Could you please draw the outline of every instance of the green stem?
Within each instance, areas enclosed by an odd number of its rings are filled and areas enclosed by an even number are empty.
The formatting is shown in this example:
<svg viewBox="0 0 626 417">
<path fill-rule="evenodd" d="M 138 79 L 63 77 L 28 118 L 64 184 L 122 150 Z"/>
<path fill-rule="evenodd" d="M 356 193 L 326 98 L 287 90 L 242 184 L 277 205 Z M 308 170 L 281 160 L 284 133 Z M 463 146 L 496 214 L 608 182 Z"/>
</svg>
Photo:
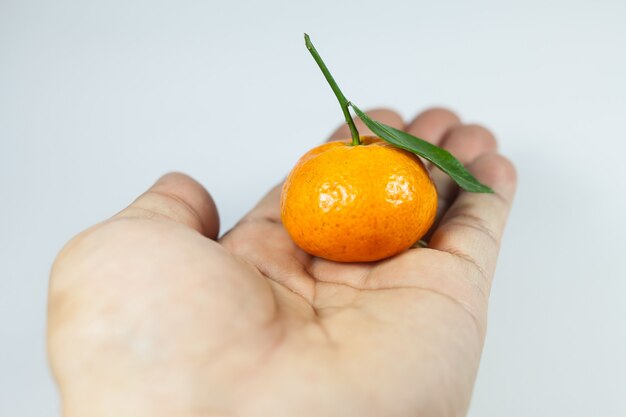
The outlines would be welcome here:
<svg viewBox="0 0 626 417">
<path fill-rule="evenodd" d="M 358 132 L 355 125 L 348 108 L 349 102 L 343 94 L 320 56 L 310 40 L 309 36 L 305 32 L 304 37 L 306 46 L 321 70 L 339 102 L 345 118 L 350 130 L 352 138 L 352 145 L 355 146 L 361 144 Z"/>
</svg>

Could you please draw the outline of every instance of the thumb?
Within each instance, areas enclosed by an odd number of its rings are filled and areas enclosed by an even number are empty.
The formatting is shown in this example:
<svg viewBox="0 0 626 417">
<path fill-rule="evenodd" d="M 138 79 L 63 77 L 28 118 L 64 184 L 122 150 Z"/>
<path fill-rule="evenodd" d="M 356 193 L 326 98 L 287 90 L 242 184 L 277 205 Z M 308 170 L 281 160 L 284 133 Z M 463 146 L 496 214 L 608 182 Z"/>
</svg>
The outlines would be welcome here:
<svg viewBox="0 0 626 417">
<path fill-rule="evenodd" d="M 216 206 L 212 198 L 203 186 L 189 176 L 179 173 L 169 173 L 160 178 L 156 183 L 140 196 L 129 206 L 114 217 L 142 218 L 166 220 L 182 224 L 196 230 L 210 239 L 216 239 L 219 232 L 219 218 Z"/>
</svg>

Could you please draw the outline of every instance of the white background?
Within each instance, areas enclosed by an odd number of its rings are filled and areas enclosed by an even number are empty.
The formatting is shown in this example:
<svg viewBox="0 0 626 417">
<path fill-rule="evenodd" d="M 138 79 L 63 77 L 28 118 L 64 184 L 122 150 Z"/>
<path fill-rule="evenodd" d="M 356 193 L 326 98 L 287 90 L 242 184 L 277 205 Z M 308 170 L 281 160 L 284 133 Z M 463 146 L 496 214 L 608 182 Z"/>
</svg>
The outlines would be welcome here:
<svg viewBox="0 0 626 417">
<path fill-rule="evenodd" d="M 302 33 L 308 31 L 348 97 L 364 108 L 391 106 L 408 118 L 429 105 L 447 105 L 467 120 L 490 126 L 499 138 L 502 151 L 517 164 L 520 179 L 519 192 L 506 235 L 492 295 L 489 330 L 470 417 L 533 416 L 626 416 L 626 269 L 625 265 L 626 39 L 626 1 L 318 1 L 62 1 L 0 0 L 0 416 L 58 416 L 58 399 L 47 368 L 44 345 L 47 274 L 57 251 L 73 234 L 121 209 L 165 171 L 178 170 L 191 174 L 209 189 L 218 203 L 225 231 L 273 184 L 286 174 L 298 156 L 325 138 L 342 118 L 339 107 L 303 44 Z"/>
</svg>

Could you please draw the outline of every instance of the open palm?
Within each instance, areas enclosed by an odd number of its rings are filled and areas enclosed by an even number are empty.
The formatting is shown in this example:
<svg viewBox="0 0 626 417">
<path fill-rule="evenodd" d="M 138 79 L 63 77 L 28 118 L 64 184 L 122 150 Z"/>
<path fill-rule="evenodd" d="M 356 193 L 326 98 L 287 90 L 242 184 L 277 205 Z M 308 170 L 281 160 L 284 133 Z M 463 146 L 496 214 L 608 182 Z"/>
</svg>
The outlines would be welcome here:
<svg viewBox="0 0 626 417">
<path fill-rule="evenodd" d="M 228 233 L 218 240 L 218 217 L 210 196 L 198 183 L 180 174 L 168 174 L 119 215 L 80 234 L 63 249 L 53 267 L 49 304 L 49 349 L 52 368 L 61 393 L 64 416 L 82 416 L 458 416 L 466 413 L 483 344 L 488 296 L 500 240 L 515 188 L 515 173 L 510 163 L 496 153 L 496 142 L 488 131 L 478 126 L 464 125 L 450 112 L 438 109 L 422 113 L 405 129 L 450 150 L 482 181 L 497 191 L 494 195 L 459 193 L 446 175 L 432 171 L 440 193 L 441 221 L 429 238 L 429 248 L 413 248 L 395 257 L 375 263 L 343 264 L 312 257 L 295 246 L 279 221 L 279 186 L 274 189 Z M 373 118 L 404 129 L 400 116 L 387 110 L 370 112 Z M 345 137 L 347 132 L 342 127 L 333 137 Z"/>
</svg>

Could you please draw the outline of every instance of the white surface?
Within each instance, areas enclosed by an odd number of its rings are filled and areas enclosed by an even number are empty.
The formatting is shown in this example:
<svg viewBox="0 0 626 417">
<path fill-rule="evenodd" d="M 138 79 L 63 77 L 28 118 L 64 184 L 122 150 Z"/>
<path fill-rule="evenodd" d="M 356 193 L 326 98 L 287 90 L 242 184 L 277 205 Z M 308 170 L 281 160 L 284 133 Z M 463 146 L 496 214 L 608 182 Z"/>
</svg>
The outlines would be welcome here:
<svg viewBox="0 0 626 417">
<path fill-rule="evenodd" d="M 0 0 L 0 416 L 58 416 L 58 402 L 45 362 L 44 333 L 47 274 L 56 252 L 73 234 L 119 210 L 167 170 L 182 170 L 198 178 L 214 194 L 226 229 L 289 169 L 299 155 L 323 139 L 342 118 L 334 98 L 304 47 L 301 33 L 308 30 L 348 97 L 362 107 L 393 106 L 407 118 L 432 103 L 450 106 L 468 120 L 488 124 L 500 139 L 502 150 L 516 162 L 520 178 L 519 192 L 503 248 L 492 297 L 489 331 L 470 416 L 482 416 L 626 416 L 626 269 L 624 261 L 626 123 L 626 3 L 622 1 L 342 1 L 186 1 L 56 1 Z"/>
</svg>

